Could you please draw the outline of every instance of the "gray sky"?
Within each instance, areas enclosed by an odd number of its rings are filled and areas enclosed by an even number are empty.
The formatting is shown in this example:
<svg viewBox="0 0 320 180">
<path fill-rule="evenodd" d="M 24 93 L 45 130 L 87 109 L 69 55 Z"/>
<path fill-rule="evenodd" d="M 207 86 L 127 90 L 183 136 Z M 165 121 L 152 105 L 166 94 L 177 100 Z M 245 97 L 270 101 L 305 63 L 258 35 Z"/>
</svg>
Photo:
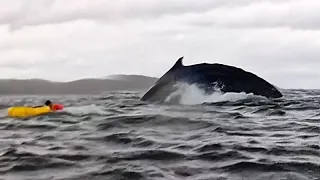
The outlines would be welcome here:
<svg viewBox="0 0 320 180">
<path fill-rule="evenodd" d="M 0 0 L 0 66 L 1 78 L 41 78 L 58 81 L 65 81 L 89 77 L 99 77 L 111 74 L 139 74 L 159 77 L 169 69 L 179 57 L 184 56 L 184 65 L 206 62 L 211 63 L 217 62 L 236 66 L 252 72 L 280 87 L 287 88 L 320 88 L 320 13 L 320 0 L 230 0 L 226 1 L 218 0 L 106 0 Z"/>
</svg>

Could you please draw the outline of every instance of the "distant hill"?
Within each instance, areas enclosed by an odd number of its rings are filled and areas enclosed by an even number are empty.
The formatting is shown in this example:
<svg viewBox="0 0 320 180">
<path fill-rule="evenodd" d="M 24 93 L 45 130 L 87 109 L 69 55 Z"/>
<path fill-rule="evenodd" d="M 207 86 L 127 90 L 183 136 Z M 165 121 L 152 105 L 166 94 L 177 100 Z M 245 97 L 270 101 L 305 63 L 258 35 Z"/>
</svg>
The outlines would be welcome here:
<svg viewBox="0 0 320 180">
<path fill-rule="evenodd" d="M 0 95 L 19 94 L 77 94 L 98 93 L 107 91 L 128 90 L 145 90 L 152 86 L 159 78 L 145 76 L 135 75 L 112 75 L 99 79 L 83 79 L 67 82 L 55 82 L 39 79 L 17 80 L 19 79 L 0 79 Z"/>
<path fill-rule="evenodd" d="M 105 76 L 104 79 L 116 80 L 127 81 L 140 81 L 151 80 L 151 79 L 156 81 L 159 78 L 146 76 L 140 75 L 126 75 L 120 74 L 117 74 L 113 75 Z"/>
</svg>

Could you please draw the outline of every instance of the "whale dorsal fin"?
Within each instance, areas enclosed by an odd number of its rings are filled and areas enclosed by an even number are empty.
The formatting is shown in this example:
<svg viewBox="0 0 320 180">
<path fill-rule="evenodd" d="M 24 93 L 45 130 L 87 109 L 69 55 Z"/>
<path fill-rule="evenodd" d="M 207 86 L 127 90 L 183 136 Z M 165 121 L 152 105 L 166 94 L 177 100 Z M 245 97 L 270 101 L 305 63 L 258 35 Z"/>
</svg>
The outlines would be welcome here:
<svg viewBox="0 0 320 180">
<path fill-rule="evenodd" d="M 180 57 L 176 62 L 171 69 L 171 70 L 183 67 L 182 61 L 184 57 Z"/>
</svg>

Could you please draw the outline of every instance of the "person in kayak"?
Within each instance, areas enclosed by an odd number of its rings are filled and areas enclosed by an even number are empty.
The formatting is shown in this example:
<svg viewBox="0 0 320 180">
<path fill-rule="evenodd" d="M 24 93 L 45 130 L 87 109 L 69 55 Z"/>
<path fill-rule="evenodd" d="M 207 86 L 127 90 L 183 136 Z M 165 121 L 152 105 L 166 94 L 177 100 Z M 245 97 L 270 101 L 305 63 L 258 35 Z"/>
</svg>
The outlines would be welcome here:
<svg viewBox="0 0 320 180">
<path fill-rule="evenodd" d="M 51 112 L 52 111 L 63 110 L 64 106 L 60 104 L 53 104 L 50 100 L 46 100 L 45 104 L 43 105 L 35 106 L 32 108 L 36 108 L 46 106 L 50 107 Z"/>
<path fill-rule="evenodd" d="M 45 105 L 32 106 L 34 107 L 32 108 L 36 108 L 45 106 L 49 106 L 51 110 L 52 108 L 52 102 L 49 100 L 48 99 L 45 103 Z"/>
</svg>

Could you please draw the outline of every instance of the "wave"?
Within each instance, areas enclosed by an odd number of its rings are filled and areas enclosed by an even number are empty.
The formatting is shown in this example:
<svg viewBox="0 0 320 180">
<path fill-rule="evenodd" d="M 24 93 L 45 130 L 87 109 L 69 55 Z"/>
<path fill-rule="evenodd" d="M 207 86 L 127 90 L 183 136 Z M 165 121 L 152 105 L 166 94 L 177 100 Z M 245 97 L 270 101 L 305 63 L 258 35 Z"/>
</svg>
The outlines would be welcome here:
<svg viewBox="0 0 320 180">
<path fill-rule="evenodd" d="M 198 180 L 211 179 L 316 179 L 320 177 L 319 170 L 319 119 L 320 113 L 319 109 L 320 95 L 312 93 L 304 99 L 302 94 L 308 94 L 308 91 L 302 92 L 296 91 L 292 93 L 288 91 L 284 99 L 271 100 L 245 93 L 218 93 L 206 94 L 194 85 L 189 85 L 172 94 L 172 101 L 179 99 L 178 104 L 167 104 L 145 103 L 140 101 L 136 92 L 115 92 L 92 96 L 57 96 L 52 99 L 65 105 L 64 111 L 20 121 L 6 117 L 0 117 L 0 139 L 1 143 L 0 152 L 0 179 L 85 179 L 194 179 Z M 16 105 L 28 100 L 28 104 L 37 104 L 42 101 L 38 96 L 22 100 L 18 102 L 7 97 L 1 104 Z M 0 106 L 5 111 L 6 106 Z"/>
</svg>

